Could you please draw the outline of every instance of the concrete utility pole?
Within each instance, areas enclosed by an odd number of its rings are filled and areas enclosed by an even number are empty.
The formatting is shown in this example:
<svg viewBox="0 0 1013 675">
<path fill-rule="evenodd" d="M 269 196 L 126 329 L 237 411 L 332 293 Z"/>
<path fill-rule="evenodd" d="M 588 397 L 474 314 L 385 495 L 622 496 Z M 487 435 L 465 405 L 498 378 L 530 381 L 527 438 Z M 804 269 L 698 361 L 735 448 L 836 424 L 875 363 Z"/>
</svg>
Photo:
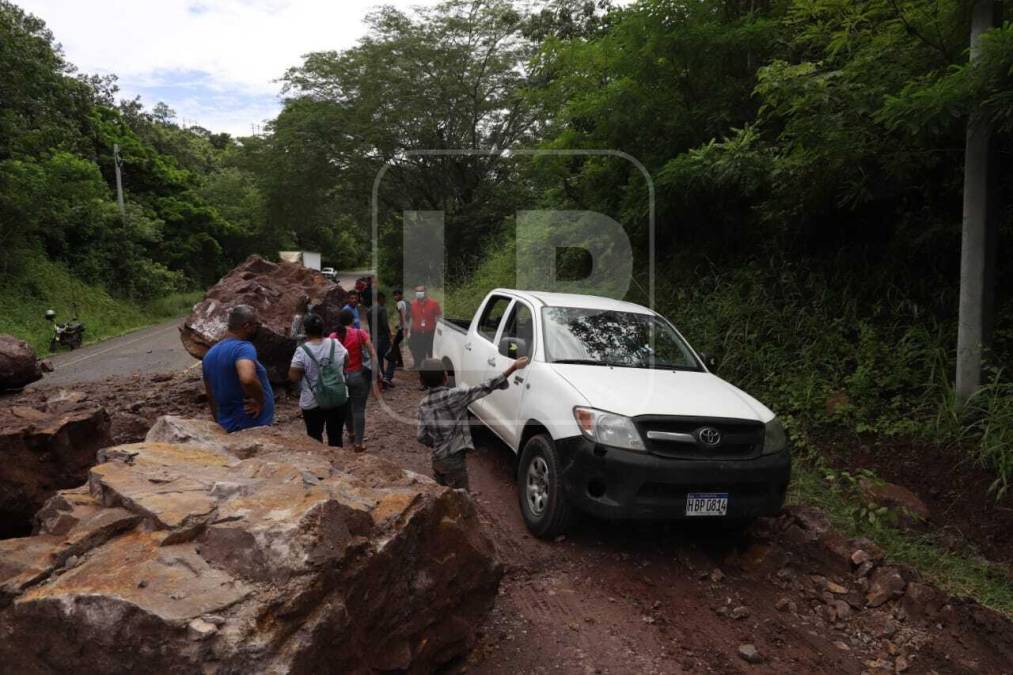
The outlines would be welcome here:
<svg viewBox="0 0 1013 675">
<path fill-rule="evenodd" d="M 996 235 L 995 202 L 996 153 L 991 140 L 992 128 L 980 112 L 974 112 L 967 123 L 964 176 L 963 215 L 956 379 L 956 394 L 961 403 L 966 401 L 980 388 L 983 352 L 990 345 L 994 296 Z M 970 44 L 970 60 L 973 64 L 980 57 L 980 36 L 995 26 L 998 14 L 994 0 L 974 0 Z"/>
<path fill-rule="evenodd" d="M 114 144 L 114 159 L 117 193 L 117 201 L 119 210 L 121 214 L 121 218 L 125 219 L 125 207 L 121 173 L 122 159 L 120 153 L 120 149 L 118 144 Z"/>
</svg>

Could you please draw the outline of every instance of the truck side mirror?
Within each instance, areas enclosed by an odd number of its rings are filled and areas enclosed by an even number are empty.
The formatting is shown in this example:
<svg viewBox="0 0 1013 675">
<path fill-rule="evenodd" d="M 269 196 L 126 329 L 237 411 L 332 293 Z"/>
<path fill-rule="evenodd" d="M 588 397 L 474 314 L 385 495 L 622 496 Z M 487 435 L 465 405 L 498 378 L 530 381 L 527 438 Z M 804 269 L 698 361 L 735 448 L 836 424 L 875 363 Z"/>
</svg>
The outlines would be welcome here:
<svg viewBox="0 0 1013 675">
<path fill-rule="evenodd" d="M 499 353 L 504 356 L 513 359 L 528 355 L 528 346 L 525 340 L 519 338 L 505 337 L 500 340 L 499 347 Z"/>
</svg>

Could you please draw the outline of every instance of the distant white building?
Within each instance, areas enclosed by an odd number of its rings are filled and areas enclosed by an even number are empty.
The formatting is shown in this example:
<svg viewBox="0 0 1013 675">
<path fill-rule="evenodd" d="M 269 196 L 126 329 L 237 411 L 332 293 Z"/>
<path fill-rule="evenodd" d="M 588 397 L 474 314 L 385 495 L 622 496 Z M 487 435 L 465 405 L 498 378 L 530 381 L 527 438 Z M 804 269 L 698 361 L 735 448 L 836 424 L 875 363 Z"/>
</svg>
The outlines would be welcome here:
<svg viewBox="0 0 1013 675">
<path fill-rule="evenodd" d="M 279 259 L 286 262 L 300 263 L 305 267 L 319 271 L 321 268 L 321 255 L 319 252 L 299 251 L 279 251 Z"/>
</svg>

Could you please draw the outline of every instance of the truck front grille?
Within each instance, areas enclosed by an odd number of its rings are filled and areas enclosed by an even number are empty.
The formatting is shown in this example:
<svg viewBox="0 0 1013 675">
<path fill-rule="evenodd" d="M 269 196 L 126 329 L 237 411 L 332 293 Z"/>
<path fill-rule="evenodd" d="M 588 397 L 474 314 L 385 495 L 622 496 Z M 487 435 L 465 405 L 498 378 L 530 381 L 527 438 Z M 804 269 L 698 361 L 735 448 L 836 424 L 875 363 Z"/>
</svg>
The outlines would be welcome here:
<svg viewBox="0 0 1013 675">
<path fill-rule="evenodd" d="M 761 455 L 764 437 L 764 425 L 758 421 L 723 418 L 668 416 L 639 416 L 634 419 L 648 451 L 658 456 L 682 459 L 750 459 Z M 704 441 L 715 439 L 715 431 L 718 439 L 712 446 Z"/>
</svg>

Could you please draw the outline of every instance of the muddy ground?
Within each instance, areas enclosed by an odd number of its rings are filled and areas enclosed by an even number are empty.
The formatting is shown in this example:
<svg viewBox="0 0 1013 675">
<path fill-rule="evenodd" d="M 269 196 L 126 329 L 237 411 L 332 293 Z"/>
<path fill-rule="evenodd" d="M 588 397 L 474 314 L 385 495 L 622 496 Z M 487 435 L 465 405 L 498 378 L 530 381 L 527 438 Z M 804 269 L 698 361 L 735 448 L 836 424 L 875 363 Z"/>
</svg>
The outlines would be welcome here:
<svg viewBox="0 0 1013 675">
<path fill-rule="evenodd" d="M 856 574 L 848 558 L 857 544 L 838 541 L 835 547 L 814 540 L 806 526 L 815 516 L 805 511 L 763 520 L 744 534 L 732 535 L 663 524 L 608 523 L 585 517 L 559 542 L 543 542 L 528 535 L 519 513 L 513 477 L 514 455 L 486 431 L 475 432 L 477 450 L 468 458 L 474 495 L 484 524 L 507 570 L 495 609 L 483 627 L 480 643 L 467 658 L 451 666 L 450 672 L 499 673 L 931 673 L 1013 673 L 1013 626 L 1007 620 L 959 599 L 913 600 L 913 592 L 875 608 L 867 606 L 865 595 L 869 580 Z M 207 415 L 202 386 L 194 373 L 113 378 L 87 385 L 87 390 L 110 410 L 118 443 L 142 437 L 148 423 L 161 414 Z M 411 420 L 420 392 L 411 380 L 399 372 L 399 387 L 383 396 L 389 412 L 371 401 L 367 448 L 420 472 L 428 472 L 428 456 L 414 440 L 414 428 L 392 417 L 392 413 Z M 278 408 L 278 425 L 302 427 L 294 398 L 282 395 Z M 15 398 L 6 397 L 0 405 L 33 403 L 52 391 L 44 386 Z M 903 571 L 908 582 L 916 575 Z M 755 658 L 745 646 L 755 646 Z"/>
</svg>

